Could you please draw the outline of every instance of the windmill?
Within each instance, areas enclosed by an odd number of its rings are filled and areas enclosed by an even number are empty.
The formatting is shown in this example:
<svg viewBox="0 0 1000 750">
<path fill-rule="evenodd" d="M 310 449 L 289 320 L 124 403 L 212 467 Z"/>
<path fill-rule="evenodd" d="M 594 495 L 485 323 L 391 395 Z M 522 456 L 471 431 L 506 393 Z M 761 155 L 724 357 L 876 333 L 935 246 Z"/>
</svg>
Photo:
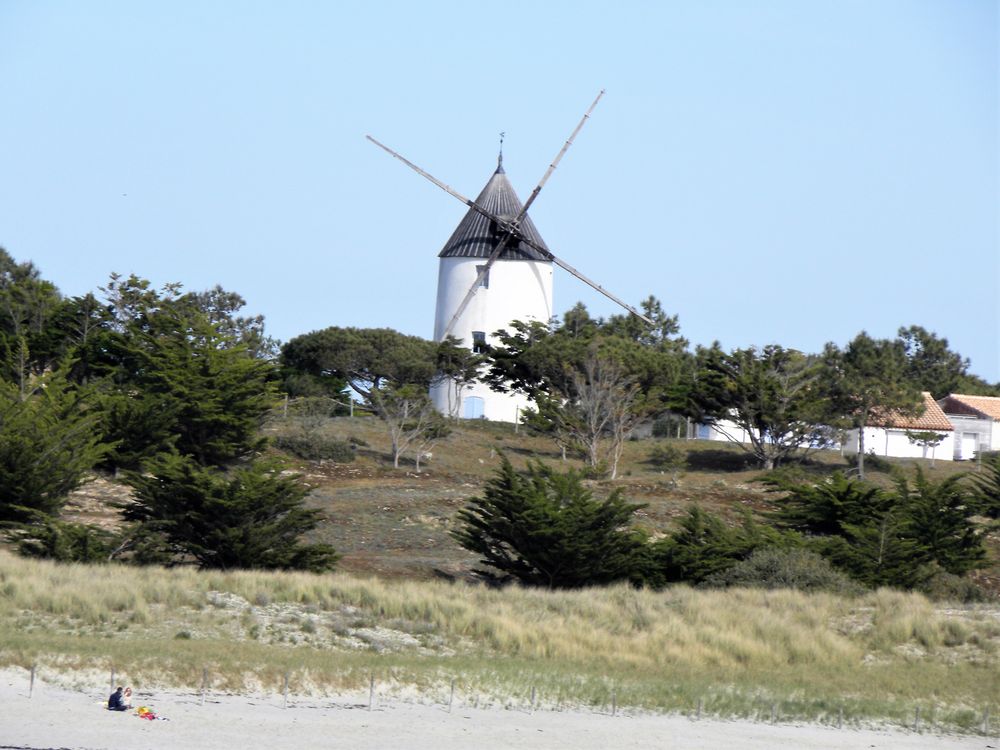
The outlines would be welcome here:
<svg viewBox="0 0 1000 750">
<path fill-rule="evenodd" d="M 528 215 L 528 211 L 605 93 L 601 90 L 522 206 L 504 173 L 502 162 L 502 143 L 496 171 L 474 202 L 368 134 L 367 139 L 469 207 L 468 212 L 441 252 L 435 332 L 435 341 L 454 335 L 474 349 L 486 342 L 489 335 L 516 319 L 548 321 L 552 315 L 552 264 L 557 265 L 644 321 L 651 322 L 644 315 L 552 253 L 541 238 Z M 527 399 L 515 394 L 496 394 L 484 386 L 472 386 L 465 395 L 465 417 L 483 417 L 504 421 L 517 421 L 519 410 L 528 404 Z M 432 395 L 439 409 L 446 413 L 455 413 L 461 394 L 452 395 L 447 387 L 432 389 Z"/>
</svg>

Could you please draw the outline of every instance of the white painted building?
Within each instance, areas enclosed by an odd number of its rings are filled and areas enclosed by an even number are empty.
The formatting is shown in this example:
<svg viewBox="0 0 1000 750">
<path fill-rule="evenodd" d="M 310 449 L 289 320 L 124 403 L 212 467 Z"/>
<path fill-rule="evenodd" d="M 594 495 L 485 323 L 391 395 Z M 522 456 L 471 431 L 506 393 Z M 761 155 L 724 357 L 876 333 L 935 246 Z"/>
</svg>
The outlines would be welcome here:
<svg viewBox="0 0 1000 750">
<path fill-rule="evenodd" d="M 955 429 L 954 454 L 955 460 L 970 460 L 975 458 L 977 452 L 1000 450 L 1000 397 L 975 396 L 959 394 L 951 394 L 937 402 Z"/>
<path fill-rule="evenodd" d="M 864 429 L 864 452 L 881 456 L 907 458 L 921 458 L 943 460 L 954 460 L 954 427 L 930 393 L 923 392 L 924 410 L 918 417 L 910 417 L 893 412 L 882 415 L 873 415 Z M 919 432 L 936 432 L 942 441 L 933 447 L 920 445 L 910 439 L 910 434 Z M 846 431 L 843 446 L 844 452 L 856 454 L 859 446 L 859 429 Z"/>
<path fill-rule="evenodd" d="M 504 237 L 503 230 L 476 210 L 470 209 L 440 253 L 434 341 L 442 341 L 448 332 L 473 350 L 484 344 L 495 344 L 494 332 L 508 328 L 513 320 L 548 322 L 552 316 L 553 264 L 542 253 L 515 238 L 505 247 L 480 284 L 467 307 L 458 314 L 462 302 L 475 282 L 479 271 Z M 431 396 L 437 409 L 446 415 L 509 422 L 517 422 L 520 412 L 532 402 L 524 395 L 499 393 L 480 383 L 459 388 L 454 382 L 444 381 L 432 387 Z M 476 200 L 486 211 L 507 220 L 515 218 L 523 208 L 504 172 L 501 159 L 496 170 Z M 542 248 L 546 246 L 527 214 L 520 222 L 519 231 Z"/>
<path fill-rule="evenodd" d="M 718 441 L 733 442 L 747 444 L 751 442 L 748 432 L 730 419 L 720 419 L 709 423 L 694 423 L 692 438 Z"/>
</svg>

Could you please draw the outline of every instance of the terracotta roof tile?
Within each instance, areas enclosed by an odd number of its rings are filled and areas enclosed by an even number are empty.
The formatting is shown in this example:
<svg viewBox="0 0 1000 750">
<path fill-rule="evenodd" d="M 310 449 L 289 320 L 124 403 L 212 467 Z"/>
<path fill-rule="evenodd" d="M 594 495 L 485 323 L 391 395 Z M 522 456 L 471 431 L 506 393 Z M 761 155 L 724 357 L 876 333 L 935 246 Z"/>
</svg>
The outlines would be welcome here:
<svg viewBox="0 0 1000 750">
<path fill-rule="evenodd" d="M 948 398 L 965 405 L 977 411 L 994 420 L 1000 421 L 1000 397 L 977 396 L 958 394 L 950 394 Z"/>
<path fill-rule="evenodd" d="M 869 421 L 869 426 L 887 427 L 901 429 L 920 430 L 953 431 L 953 426 L 941 408 L 929 392 L 923 392 L 924 410 L 918 417 L 907 416 L 891 411 L 883 415 L 873 414 Z"/>
</svg>

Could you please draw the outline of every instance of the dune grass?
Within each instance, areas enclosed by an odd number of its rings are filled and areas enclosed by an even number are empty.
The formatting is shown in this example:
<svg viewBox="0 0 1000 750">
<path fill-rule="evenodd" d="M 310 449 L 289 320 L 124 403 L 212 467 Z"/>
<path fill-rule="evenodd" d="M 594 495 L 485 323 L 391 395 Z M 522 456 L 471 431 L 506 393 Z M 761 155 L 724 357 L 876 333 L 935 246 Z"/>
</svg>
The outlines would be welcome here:
<svg viewBox="0 0 1000 750">
<path fill-rule="evenodd" d="M 84 674 L 113 667 L 133 683 L 197 689 L 207 668 L 214 690 L 279 690 L 287 672 L 297 692 L 324 693 L 361 689 L 375 673 L 383 690 L 417 691 L 428 700 L 444 700 L 452 679 L 462 701 L 524 705 L 534 687 L 542 705 L 611 705 L 653 710 L 692 711 L 700 700 L 706 713 L 733 716 L 778 715 L 785 718 L 831 721 L 842 711 L 846 721 L 879 720 L 906 722 L 916 707 L 943 726 L 973 729 L 987 706 L 995 717 L 1000 707 L 1000 611 L 983 607 L 936 607 L 919 595 L 883 590 L 855 599 L 787 591 L 698 591 L 683 586 L 656 592 L 621 587 L 564 592 L 512 588 L 501 590 L 442 582 L 388 581 L 331 575 L 65 565 L 22 559 L 0 552 L 0 664 Z"/>
</svg>

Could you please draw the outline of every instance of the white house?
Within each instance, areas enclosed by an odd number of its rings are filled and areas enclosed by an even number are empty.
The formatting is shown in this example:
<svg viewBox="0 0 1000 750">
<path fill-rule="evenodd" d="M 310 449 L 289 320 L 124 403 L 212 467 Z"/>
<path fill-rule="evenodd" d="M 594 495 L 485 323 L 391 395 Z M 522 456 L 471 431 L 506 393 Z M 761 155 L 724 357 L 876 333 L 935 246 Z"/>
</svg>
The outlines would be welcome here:
<svg viewBox="0 0 1000 750">
<path fill-rule="evenodd" d="M 693 425 L 693 433 L 688 436 L 698 439 L 743 443 L 751 443 L 750 437 L 747 431 L 729 419 L 720 419 L 710 423 L 697 423 Z"/>
<path fill-rule="evenodd" d="M 467 307 L 459 313 L 462 302 L 476 281 L 479 272 L 505 235 L 495 223 L 471 207 L 440 253 L 434 340 L 441 341 L 449 332 L 472 350 L 494 342 L 494 332 L 508 327 L 512 320 L 548 322 L 552 316 L 553 263 L 528 244 L 515 240 L 508 243 L 481 282 Z M 462 387 L 448 380 L 432 386 L 431 397 L 438 410 L 445 414 L 468 418 L 484 418 L 497 421 L 517 422 L 521 411 L 532 402 L 524 395 L 497 393 L 481 382 Z M 496 170 L 475 201 L 488 212 L 505 219 L 514 219 L 523 208 L 503 170 L 501 157 Z M 519 223 L 519 231 L 537 245 L 547 247 L 527 214 Z"/>
<path fill-rule="evenodd" d="M 937 402 L 955 428 L 954 456 L 955 460 L 966 460 L 974 458 L 976 453 L 1000 449 L 1000 397 L 975 396 L 959 394 L 951 394 Z"/>
<path fill-rule="evenodd" d="M 923 392 L 924 410 L 918 417 L 910 417 L 894 412 L 873 415 L 864 429 L 864 449 L 866 453 L 874 453 L 880 456 L 952 460 L 954 456 L 954 428 L 942 409 L 928 392 Z M 921 445 L 911 440 L 909 435 L 916 432 L 936 432 L 942 440 L 935 447 Z M 844 453 L 857 453 L 859 444 L 859 430 L 849 430 L 843 444 Z"/>
</svg>

